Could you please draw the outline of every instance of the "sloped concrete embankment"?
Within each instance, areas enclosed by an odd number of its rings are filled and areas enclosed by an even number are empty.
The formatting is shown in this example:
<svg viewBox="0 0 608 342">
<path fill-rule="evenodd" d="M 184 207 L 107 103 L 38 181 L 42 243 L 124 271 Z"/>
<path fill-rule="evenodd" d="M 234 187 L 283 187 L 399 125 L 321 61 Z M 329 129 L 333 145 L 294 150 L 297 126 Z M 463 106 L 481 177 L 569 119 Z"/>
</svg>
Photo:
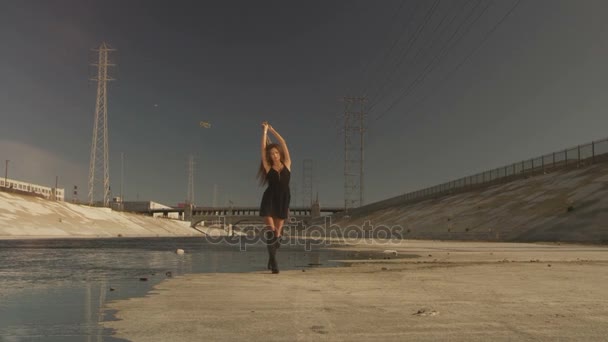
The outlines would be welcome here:
<svg viewBox="0 0 608 342">
<path fill-rule="evenodd" d="M 168 236 L 201 236 L 202 233 L 189 227 L 189 222 L 166 219 L 113 211 L 108 208 L 97 208 L 63 202 L 50 201 L 40 198 L 8 193 L 0 192 L 0 239 L 27 238 L 60 238 L 75 237 L 89 238 L 102 237 L 145 237 Z"/>
<path fill-rule="evenodd" d="M 608 243 L 608 162 L 579 169 L 565 170 L 536 176 L 469 192 L 427 200 L 412 204 L 392 205 L 372 211 L 354 211 L 350 218 L 335 218 L 332 223 L 342 229 L 349 226 L 361 227 L 368 220 L 372 226 L 386 225 L 397 231 L 401 229 L 403 238 L 412 239 L 468 240 L 485 241 L 519 241 L 523 242 L 554 241 L 596 243 Z"/>
</svg>

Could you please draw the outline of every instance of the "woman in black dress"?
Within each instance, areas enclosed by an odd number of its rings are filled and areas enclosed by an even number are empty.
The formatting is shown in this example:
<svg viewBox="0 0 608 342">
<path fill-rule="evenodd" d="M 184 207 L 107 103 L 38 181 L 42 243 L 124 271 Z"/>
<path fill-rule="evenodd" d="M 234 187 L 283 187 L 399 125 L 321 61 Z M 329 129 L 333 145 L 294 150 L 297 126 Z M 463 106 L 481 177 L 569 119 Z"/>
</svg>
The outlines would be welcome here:
<svg viewBox="0 0 608 342">
<path fill-rule="evenodd" d="M 276 260 L 276 251 L 280 245 L 280 239 L 282 235 L 283 225 L 289 214 L 290 194 L 289 184 L 290 178 L 291 158 L 285 141 L 279 133 L 271 126 L 266 122 L 262 122 L 263 134 L 261 144 L 261 164 L 259 169 L 258 176 L 262 185 L 268 184 L 261 201 L 260 214 L 263 217 L 265 226 L 269 229 L 265 233 L 269 256 L 268 268 L 272 269 L 272 273 L 277 273 L 279 272 Z M 267 134 L 269 130 L 276 138 L 279 144 L 274 144 L 268 143 Z"/>
</svg>

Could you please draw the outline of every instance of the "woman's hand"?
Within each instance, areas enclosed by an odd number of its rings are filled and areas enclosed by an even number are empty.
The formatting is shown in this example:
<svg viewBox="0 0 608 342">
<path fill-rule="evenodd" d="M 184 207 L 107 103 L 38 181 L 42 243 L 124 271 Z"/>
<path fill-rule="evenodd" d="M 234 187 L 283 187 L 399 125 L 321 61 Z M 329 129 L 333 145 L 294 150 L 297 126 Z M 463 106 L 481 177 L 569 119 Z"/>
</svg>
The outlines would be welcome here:
<svg viewBox="0 0 608 342">
<path fill-rule="evenodd" d="M 269 125 L 267 121 L 263 121 L 262 124 L 262 126 L 264 130 L 264 132 L 267 132 L 269 128 Z"/>
</svg>

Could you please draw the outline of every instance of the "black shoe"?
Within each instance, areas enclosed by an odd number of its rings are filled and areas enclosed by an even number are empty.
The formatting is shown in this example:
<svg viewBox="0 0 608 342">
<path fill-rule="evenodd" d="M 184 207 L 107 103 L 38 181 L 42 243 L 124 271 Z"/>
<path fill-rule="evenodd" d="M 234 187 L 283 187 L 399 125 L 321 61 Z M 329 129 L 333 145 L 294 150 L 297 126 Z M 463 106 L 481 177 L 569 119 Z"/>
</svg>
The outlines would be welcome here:
<svg viewBox="0 0 608 342">
<path fill-rule="evenodd" d="M 273 269 L 272 272 L 272 274 L 278 274 L 279 272 L 278 267 L 277 269 Z"/>
</svg>

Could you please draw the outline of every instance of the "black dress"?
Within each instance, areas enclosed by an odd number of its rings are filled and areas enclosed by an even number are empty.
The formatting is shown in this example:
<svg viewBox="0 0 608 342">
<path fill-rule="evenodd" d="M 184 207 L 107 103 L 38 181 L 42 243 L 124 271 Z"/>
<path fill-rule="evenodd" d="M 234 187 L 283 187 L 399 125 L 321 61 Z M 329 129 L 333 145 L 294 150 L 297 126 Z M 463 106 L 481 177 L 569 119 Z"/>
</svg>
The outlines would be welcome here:
<svg viewBox="0 0 608 342">
<path fill-rule="evenodd" d="M 268 180 L 268 186 L 263 195 L 261 203 L 259 216 L 270 216 L 274 218 L 286 219 L 288 217 L 290 200 L 290 191 L 289 186 L 290 176 L 290 172 L 288 168 L 284 166 L 280 172 L 271 167 L 266 176 Z"/>
</svg>

